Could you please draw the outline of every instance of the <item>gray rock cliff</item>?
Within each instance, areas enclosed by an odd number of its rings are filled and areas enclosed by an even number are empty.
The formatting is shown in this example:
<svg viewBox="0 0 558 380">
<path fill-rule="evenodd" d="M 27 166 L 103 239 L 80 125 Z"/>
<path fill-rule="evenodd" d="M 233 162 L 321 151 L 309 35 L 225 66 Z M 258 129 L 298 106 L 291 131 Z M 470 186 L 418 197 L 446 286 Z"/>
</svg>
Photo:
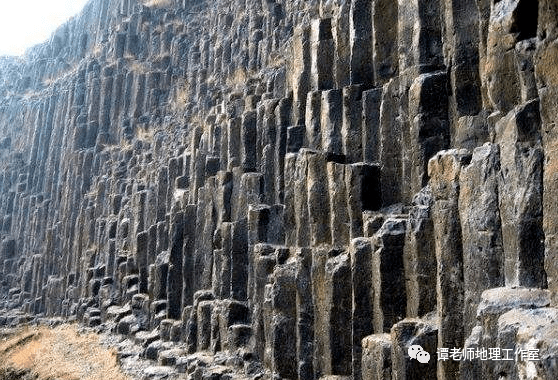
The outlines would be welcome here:
<svg viewBox="0 0 558 380">
<path fill-rule="evenodd" d="M 44 43 L 28 50 L 23 58 L 0 57 L 0 326 L 61 317 L 129 337 L 144 348 L 140 355 L 185 374 L 192 379 L 406 380 L 415 379 L 556 379 L 558 375 L 558 58 L 558 2 L 552 0 L 202 0 L 90 0 L 81 13 L 63 25 Z M 495 348 L 512 350 L 514 360 L 442 360 L 442 351 L 457 348 L 470 353 Z M 427 365 L 409 357 L 408 347 L 419 344 L 432 356 Z M 520 355 L 531 350 L 541 360 L 528 360 Z"/>
</svg>

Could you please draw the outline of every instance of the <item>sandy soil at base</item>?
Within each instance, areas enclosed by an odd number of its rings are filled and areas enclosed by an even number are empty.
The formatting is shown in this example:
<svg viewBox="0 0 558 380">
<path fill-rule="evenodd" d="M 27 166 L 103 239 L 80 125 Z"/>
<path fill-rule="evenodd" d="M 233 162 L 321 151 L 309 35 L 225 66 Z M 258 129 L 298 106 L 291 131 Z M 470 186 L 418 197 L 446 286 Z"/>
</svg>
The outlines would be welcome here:
<svg viewBox="0 0 558 380">
<path fill-rule="evenodd" d="M 115 350 L 105 347 L 100 343 L 98 335 L 92 333 L 80 334 L 76 325 L 72 324 L 52 328 L 46 327 L 26 327 L 15 329 L 0 329 L 0 380 L 102 380 L 106 379 L 115 380 L 131 380 L 123 374 L 117 363 Z"/>
</svg>

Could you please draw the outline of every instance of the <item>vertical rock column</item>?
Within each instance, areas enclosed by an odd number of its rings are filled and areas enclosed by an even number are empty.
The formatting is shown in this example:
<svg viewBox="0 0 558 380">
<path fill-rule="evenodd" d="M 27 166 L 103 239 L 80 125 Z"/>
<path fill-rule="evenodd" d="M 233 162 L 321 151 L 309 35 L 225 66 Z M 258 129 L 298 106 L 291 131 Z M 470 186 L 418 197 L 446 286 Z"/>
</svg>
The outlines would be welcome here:
<svg viewBox="0 0 558 380">
<path fill-rule="evenodd" d="M 350 258 L 348 254 L 344 252 L 334 252 L 338 255 L 327 259 L 325 266 L 325 292 L 326 296 L 325 309 L 317 312 L 325 313 L 327 324 L 327 329 L 324 333 L 329 342 L 329 349 L 325 353 L 331 361 L 331 374 L 349 376 L 352 372 L 352 295 Z"/>
<path fill-rule="evenodd" d="M 335 89 L 322 92 L 321 105 L 321 122 L 322 140 L 321 145 L 324 152 L 328 153 L 329 156 L 338 160 L 342 160 L 343 154 L 342 127 L 343 124 L 342 91 Z"/>
<path fill-rule="evenodd" d="M 431 379 L 441 378 L 437 372 L 436 366 L 437 364 L 436 355 L 437 347 L 436 343 L 438 330 L 435 321 L 419 319 L 409 318 L 395 324 L 391 330 L 392 349 L 391 352 L 391 359 L 392 371 L 391 380 L 398 380 Z M 409 357 L 409 348 L 414 345 L 420 345 L 426 352 L 430 354 L 430 359 L 428 363 L 422 363 Z"/>
<path fill-rule="evenodd" d="M 459 215 L 458 201 L 460 192 L 459 177 L 462 168 L 470 159 L 470 155 L 464 150 L 450 150 L 440 152 L 429 161 L 428 170 L 434 201 L 433 211 L 436 216 L 434 225 L 435 247 L 437 262 L 437 310 L 440 327 L 438 333 L 438 347 L 445 348 L 462 347 L 464 342 L 463 329 L 464 288 L 463 279 L 463 259 L 462 236 Z M 438 379 L 457 379 L 459 374 L 459 361 L 438 361 Z"/>
<path fill-rule="evenodd" d="M 398 73 L 398 2 L 391 0 L 374 0 L 372 7 L 373 28 L 372 32 L 373 46 L 373 54 L 374 78 L 376 86 L 382 86 Z"/>
<path fill-rule="evenodd" d="M 174 319 L 179 319 L 182 312 L 182 299 L 183 283 L 182 279 L 183 269 L 184 222 L 184 214 L 180 212 L 171 215 L 171 224 L 169 233 L 170 239 L 169 262 L 167 285 L 168 317 Z"/>
<path fill-rule="evenodd" d="M 499 194 L 499 203 L 501 215 L 506 286 L 545 287 L 544 260 L 543 205 L 543 151 L 540 145 L 540 124 L 539 101 L 535 100 L 515 108 L 505 117 L 496 123 L 495 131 L 500 150 L 501 173 L 498 186 Z M 552 158 L 547 153 L 548 161 Z"/>
<path fill-rule="evenodd" d="M 342 248 L 346 247 L 349 243 L 350 222 L 347 204 L 347 192 L 345 180 L 345 171 L 346 165 L 340 164 L 333 162 L 327 162 L 328 185 L 330 204 L 330 223 L 332 243 L 334 247 Z"/>
<path fill-rule="evenodd" d="M 327 187 L 327 183 L 326 162 L 324 154 L 313 153 L 308 155 L 308 177 L 307 182 L 308 204 L 309 219 L 310 239 L 312 246 L 316 246 L 322 244 L 326 244 L 331 242 L 331 236 L 329 215 L 330 211 L 330 204 Z"/>
<path fill-rule="evenodd" d="M 261 155 L 258 151 L 258 157 L 261 157 L 259 170 L 262 174 L 264 179 L 264 186 L 263 191 L 264 197 L 264 201 L 269 204 L 275 203 L 275 162 L 274 158 L 276 141 L 276 133 L 277 129 L 276 124 L 275 111 L 278 101 L 276 100 L 270 100 L 262 103 L 264 103 L 258 110 L 262 115 L 262 125 L 258 127 L 258 147 L 261 147 Z"/>
<path fill-rule="evenodd" d="M 401 122 L 399 118 L 399 98 L 398 89 L 399 85 L 398 80 L 393 79 L 383 86 L 380 110 L 379 145 L 379 159 L 381 167 L 381 183 L 382 205 L 387 206 L 401 201 L 401 179 L 402 175 L 401 160 Z"/>
<path fill-rule="evenodd" d="M 354 380 L 359 380 L 363 378 L 361 373 L 362 351 L 362 340 L 368 335 L 373 333 L 373 325 L 371 315 L 373 315 L 373 303 L 372 268 L 371 264 L 372 256 L 372 246 L 370 240 L 365 238 L 358 238 L 351 241 L 349 250 L 351 267 L 352 288 L 352 372 Z"/>
<path fill-rule="evenodd" d="M 245 301 L 247 299 L 248 273 L 249 257 L 248 259 L 248 239 L 247 222 L 245 218 L 241 220 L 233 223 L 231 231 L 231 240 L 232 244 L 231 249 L 231 298 L 241 301 Z"/>
<path fill-rule="evenodd" d="M 480 89 L 479 64 L 479 22 L 480 16 L 476 0 L 445 0 L 442 5 L 445 12 L 445 19 L 446 29 L 445 38 L 449 41 L 445 45 L 446 51 L 445 56 L 450 58 L 450 77 L 454 95 L 452 109 L 457 117 L 465 115 L 475 115 L 481 110 L 482 100 Z"/>
<path fill-rule="evenodd" d="M 243 114 L 241 125 L 241 143 L 242 147 L 241 152 L 241 164 L 244 172 L 251 172 L 255 171 L 257 166 L 256 145 L 257 136 L 256 121 L 256 111 L 248 111 Z"/>
<path fill-rule="evenodd" d="M 283 378 L 297 379 L 297 367 L 297 358 L 296 341 L 297 337 L 296 326 L 296 269 L 294 265 L 288 264 L 283 264 L 277 268 L 273 274 L 273 283 L 268 286 L 268 293 L 273 311 L 273 315 L 270 322 L 271 354 L 272 371 Z"/>
<path fill-rule="evenodd" d="M 296 246 L 296 236 L 297 230 L 295 214 L 300 210 L 295 210 L 295 198 L 296 194 L 295 189 L 295 176 L 297 163 L 299 154 L 288 153 L 285 158 L 285 208 L 284 229 L 286 233 L 285 236 L 285 246 Z"/>
<path fill-rule="evenodd" d="M 333 70 L 334 46 L 332 31 L 331 19 L 328 18 L 315 20 L 312 25 L 311 50 L 311 56 L 312 64 L 311 68 L 312 86 L 312 90 L 319 90 L 330 89 L 334 87 L 334 74 Z"/>
<path fill-rule="evenodd" d="M 520 103 L 521 97 L 521 88 L 519 76 L 516 67 L 516 57 L 515 46 L 519 39 L 523 39 L 520 28 L 524 25 L 518 22 L 520 17 L 527 16 L 528 8 L 536 7 L 536 1 L 529 1 L 519 0 L 510 2 L 495 2 L 491 8 L 487 45 L 485 70 L 483 77 L 488 91 L 489 106 L 504 113 L 509 112 L 515 105 Z M 536 37 L 536 24 L 531 37 Z"/>
<path fill-rule="evenodd" d="M 334 18 L 333 19 L 333 36 L 335 43 L 335 59 L 333 60 L 335 71 L 335 82 L 336 88 L 342 88 L 350 84 L 351 53 L 350 42 L 350 9 L 352 1 L 340 3 Z"/>
<path fill-rule="evenodd" d="M 369 0 L 356 0 L 351 1 L 349 25 L 350 29 L 350 84 L 362 84 L 364 88 L 370 88 L 374 83 L 373 52 L 373 30 L 372 15 L 373 1 Z"/>
<path fill-rule="evenodd" d="M 363 211 L 376 211 L 380 209 L 381 205 L 381 196 L 380 167 L 376 164 L 357 163 L 345 166 L 345 181 L 349 219 L 349 230 L 351 239 L 364 236 L 363 225 Z"/>
<path fill-rule="evenodd" d="M 417 193 L 426 185 L 428 180 L 427 171 L 428 160 L 437 152 L 449 147 L 450 138 L 448 117 L 447 76 L 445 72 L 439 71 L 433 73 L 423 74 L 416 78 L 410 88 L 409 95 L 410 146 L 405 148 L 407 155 L 404 165 L 411 165 L 409 169 L 403 171 L 411 173 L 406 190 L 408 198 Z"/>
<path fill-rule="evenodd" d="M 222 256 L 220 262 L 221 266 L 220 271 L 220 290 L 219 295 L 224 299 L 229 298 L 231 293 L 231 259 L 232 243 L 231 239 L 232 235 L 232 223 L 228 222 L 223 222 L 220 226 L 220 232 L 222 241 L 221 246 Z M 217 251 L 216 254 L 220 254 Z"/>
<path fill-rule="evenodd" d="M 362 92 L 362 139 L 363 161 L 368 163 L 377 162 L 379 157 L 379 131 L 380 111 L 382 92 L 382 88 L 378 88 Z"/>
<path fill-rule="evenodd" d="M 363 161 L 363 148 L 362 107 L 362 88 L 359 84 L 343 87 L 342 97 L 343 95 L 343 110 L 341 134 L 342 138 L 343 152 L 346 156 L 347 162 L 351 163 Z"/>
<path fill-rule="evenodd" d="M 109 137 L 108 135 L 111 123 L 111 99 L 113 88 L 113 69 L 110 67 L 104 67 L 101 88 L 101 106 L 99 118 L 99 129 L 103 134 L 102 136 L 103 142 L 108 143 L 109 141 Z"/>
<path fill-rule="evenodd" d="M 464 296 L 464 336 L 468 336 L 476 323 L 476 312 L 483 290 L 504 285 L 503 267 L 504 263 L 502 241 L 501 219 L 498 202 L 498 182 L 500 163 L 500 153 L 497 145 L 487 144 L 474 150 L 470 165 L 463 167 L 460 176 L 459 210 L 462 229 L 463 254 Z"/>
<path fill-rule="evenodd" d="M 147 293 L 148 289 L 148 234 L 146 231 L 139 232 L 136 237 L 136 262 L 138 266 L 139 276 L 139 289 L 140 293 Z M 108 263 L 108 268 L 112 268 L 111 263 Z M 109 270 L 108 276 L 112 276 L 112 274 Z"/>
<path fill-rule="evenodd" d="M 252 293 L 252 321 L 255 353 L 259 359 L 263 361 L 266 356 L 266 330 L 268 330 L 268 326 L 265 319 L 266 315 L 264 295 L 271 275 L 277 263 L 275 249 L 271 244 L 254 244 L 253 250 L 254 270 L 254 277 Z"/>
<path fill-rule="evenodd" d="M 313 153 L 305 149 L 302 149 L 299 154 L 295 166 L 294 181 L 294 203 L 296 231 L 296 245 L 300 247 L 309 246 L 310 240 L 310 232 L 308 228 L 309 222 L 308 195 L 307 181 L 308 179 L 308 159 Z"/>
<path fill-rule="evenodd" d="M 392 369 L 391 358 L 392 344 L 390 334 L 376 334 L 365 337 L 362 341 L 362 364 L 361 369 L 362 373 L 361 377 L 366 380 L 371 379 L 392 379 Z"/>
<path fill-rule="evenodd" d="M 308 248 L 301 248 L 296 251 L 296 273 L 297 295 L 296 305 L 297 319 L 297 347 L 298 379 L 310 379 L 314 378 L 313 356 L 314 352 L 314 301 L 312 295 L 312 282 L 311 278 L 312 256 L 312 250 Z"/>
<path fill-rule="evenodd" d="M 211 289 L 213 267 L 212 269 L 213 259 L 213 235 L 217 218 L 215 214 L 214 204 L 215 180 L 213 176 L 210 180 L 206 181 L 204 186 L 200 188 L 196 211 L 197 210 L 195 230 L 195 247 L 192 253 L 192 261 L 193 265 L 192 274 L 193 279 L 192 283 L 194 292 L 200 290 Z"/>
<path fill-rule="evenodd" d="M 311 51 L 311 28 L 306 26 L 296 27 L 294 38 L 293 54 L 294 58 L 293 93 L 294 103 L 293 107 L 294 115 L 294 125 L 304 125 L 306 109 L 307 94 L 310 90 L 311 86 L 311 70 L 312 66 Z"/>
<path fill-rule="evenodd" d="M 325 267 L 330 251 L 325 248 L 314 248 L 312 252 L 311 277 L 312 289 L 312 297 L 314 301 L 314 338 L 313 347 L 314 351 L 313 360 L 313 365 L 315 377 L 318 378 L 331 373 L 331 355 L 329 355 L 330 345 L 327 333 L 329 324 L 325 310 L 328 306 L 325 285 L 326 278 L 325 271 Z"/>
<path fill-rule="evenodd" d="M 306 135 L 305 144 L 311 149 L 321 149 L 321 91 L 312 91 L 307 94 L 305 116 Z"/>
<path fill-rule="evenodd" d="M 556 68 L 555 58 L 558 53 L 558 44 L 556 40 L 558 36 L 558 4 L 551 0 L 539 0 L 539 6 L 544 12 L 539 12 L 539 33 L 546 36 L 536 50 L 535 58 L 536 66 L 535 73 L 538 85 L 538 91 L 541 103 L 542 138 L 545 157 L 543 172 L 543 227 L 545 239 L 545 270 L 548 277 L 548 287 L 551 293 L 552 306 L 558 305 L 558 218 L 556 214 L 556 206 L 558 202 L 558 102 L 558 78 L 555 73 Z"/>
<path fill-rule="evenodd" d="M 407 234 L 404 249 L 404 255 L 405 273 L 408 279 L 406 283 L 407 305 L 406 317 L 420 317 L 436 309 L 436 259 L 434 239 L 434 231 L 432 209 L 432 194 L 429 187 L 425 187 L 413 199 L 413 205 L 410 209 L 409 216 Z"/>
<path fill-rule="evenodd" d="M 406 309 L 405 278 L 403 258 L 403 249 L 405 240 L 406 226 L 405 220 L 398 218 L 388 218 L 373 238 L 372 271 L 374 303 L 372 316 L 375 333 L 388 333 L 392 326 L 404 318 Z"/>
<path fill-rule="evenodd" d="M 168 180 L 168 166 L 164 166 L 159 169 L 157 184 L 157 210 L 156 217 L 158 222 L 165 220 L 166 210 L 167 210 L 167 206 L 166 202 L 169 185 Z"/>
<path fill-rule="evenodd" d="M 421 73 L 430 72 L 443 67 L 442 37 L 441 32 L 442 28 L 439 4 L 421 0 L 398 0 L 398 32 L 397 36 L 399 45 L 399 65 L 400 75 L 406 74 L 409 70 L 415 73 Z"/>
<path fill-rule="evenodd" d="M 275 199 L 275 203 L 283 203 L 284 201 L 285 184 L 284 171 L 284 165 L 287 148 L 287 132 L 288 128 L 291 123 L 292 107 L 292 98 L 284 98 L 279 101 L 275 111 L 276 123 L 275 163 L 275 190 L 276 194 Z"/>
</svg>

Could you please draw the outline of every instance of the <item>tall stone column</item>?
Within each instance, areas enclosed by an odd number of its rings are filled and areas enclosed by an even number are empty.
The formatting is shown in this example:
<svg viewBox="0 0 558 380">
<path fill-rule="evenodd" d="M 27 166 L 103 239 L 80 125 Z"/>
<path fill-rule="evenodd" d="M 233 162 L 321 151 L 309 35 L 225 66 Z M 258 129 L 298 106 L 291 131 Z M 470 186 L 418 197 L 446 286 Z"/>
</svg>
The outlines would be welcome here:
<svg viewBox="0 0 558 380">
<path fill-rule="evenodd" d="M 450 150 L 437 153 L 429 162 L 428 169 L 434 202 L 433 211 L 436 216 L 434 223 L 435 248 L 437 261 L 437 310 L 440 326 L 438 333 L 438 347 L 446 348 L 463 347 L 465 337 L 463 331 L 464 290 L 462 232 L 459 217 L 459 210 L 458 203 L 460 191 L 459 177 L 463 166 L 470 162 L 470 154 L 465 150 Z M 438 378 L 446 380 L 459 379 L 459 361 L 438 361 Z"/>
</svg>

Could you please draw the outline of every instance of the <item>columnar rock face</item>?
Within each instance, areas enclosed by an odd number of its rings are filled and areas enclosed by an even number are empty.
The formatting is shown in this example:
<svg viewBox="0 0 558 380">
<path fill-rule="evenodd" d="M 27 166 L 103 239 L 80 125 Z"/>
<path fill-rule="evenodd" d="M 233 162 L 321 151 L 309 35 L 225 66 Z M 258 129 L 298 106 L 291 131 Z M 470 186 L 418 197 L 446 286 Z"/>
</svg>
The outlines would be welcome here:
<svg viewBox="0 0 558 380">
<path fill-rule="evenodd" d="M 214 1 L 172 0 L 91 0 L 80 14 L 60 27 L 47 42 L 30 49 L 23 58 L 0 57 L 0 326 L 59 316 L 131 336 L 146 347 L 143 356 L 179 366 L 180 358 L 168 359 L 171 341 L 180 345 L 192 379 L 220 378 L 219 368 L 234 367 L 237 378 L 301 379 L 556 379 L 558 298 L 558 10 L 556 0 L 400 0 L 218 0 Z M 513 349 L 513 361 L 444 358 L 443 353 L 455 349 L 482 352 L 483 348 Z M 409 357 L 409 347 L 419 345 L 431 355 L 429 364 Z M 521 360 L 521 352 L 536 349 L 541 361 Z M 217 364 L 193 365 L 212 356 Z"/>
</svg>

